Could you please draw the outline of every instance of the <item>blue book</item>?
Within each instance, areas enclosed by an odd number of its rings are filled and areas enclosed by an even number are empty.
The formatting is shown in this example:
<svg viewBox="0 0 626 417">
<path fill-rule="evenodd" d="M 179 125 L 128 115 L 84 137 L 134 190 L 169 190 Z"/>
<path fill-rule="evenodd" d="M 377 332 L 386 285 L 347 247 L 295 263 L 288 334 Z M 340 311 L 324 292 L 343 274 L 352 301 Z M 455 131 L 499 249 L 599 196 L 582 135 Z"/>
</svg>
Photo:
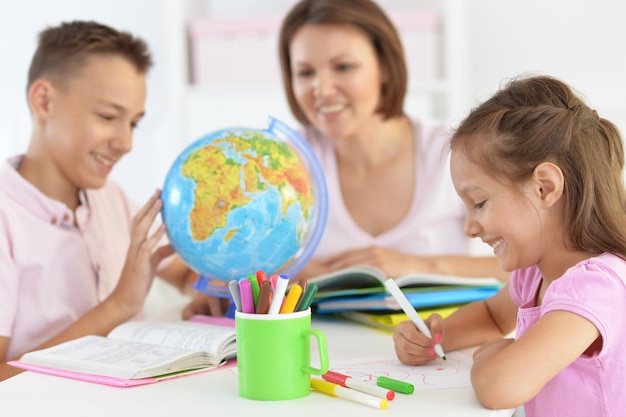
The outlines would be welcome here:
<svg viewBox="0 0 626 417">
<path fill-rule="evenodd" d="M 415 309 L 439 307 L 449 305 L 462 304 L 486 299 L 494 295 L 501 289 L 503 285 L 488 285 L 484 286 L 461 287 L 453 286 L 447 288 L 437 287 L 430 288 L 408 289 L 404 291 L 405 295 Z M 321 298 L 314 301 L 312 307 L 315 312 L 321 314 L 349 311 L 401 311 L 400 307 L 392 295 L 386 292 L 382 291 L 374 294 L 360 295 L 351 295 Z"/>
</svg>

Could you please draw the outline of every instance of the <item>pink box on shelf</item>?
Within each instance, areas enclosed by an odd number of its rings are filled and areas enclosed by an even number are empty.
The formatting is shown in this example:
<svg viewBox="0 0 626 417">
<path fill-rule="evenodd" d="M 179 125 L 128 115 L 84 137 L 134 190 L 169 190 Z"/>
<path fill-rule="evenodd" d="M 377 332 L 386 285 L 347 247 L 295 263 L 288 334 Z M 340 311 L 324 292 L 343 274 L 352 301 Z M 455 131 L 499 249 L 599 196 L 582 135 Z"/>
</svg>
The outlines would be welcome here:
<svg viewBox="0 0 626 417">
<path fill-rule="evenodd" d="M 278 53 L 278 35 L 282 18 L 277 16 L 259 16 L 255 17 L 223 18 L 200 17 L 189 21 L 188 28 L 190 51 L 191 79 L 192 84 L 212 86 L 256 86 L 279 85 L 281 81 Z M 437 79 L 441 76 L 440 31 L 440 19 L 438 13 L 431 11 L 422 11 L 402 13 L 396 11 L 388 14 L 397 28 L 404 46 L 410 79 L 424 81 Z"/>
<path fill-rule="evenodd" d="M 190 48 L 191 82 L 195 84 L 212 86 L 233 85 L 274 85 L 280 82 L 280 72 L 278 56 L 278 34 L 282 18 L 271 16 L 260 16 L 260 17 L 222 18 L 218 19 L 205 17 L 189 20 L 188 29 Z"/>
<path fill-rule="evenodd" d="M 405 13 L 393 12 L 389 14 L 390 19 L 392 20 L 398 30 L 405 52 L 409 75 L 410 80 L 426 81 L 439 79 L 442 76 L 441 71 L 442 50 L 441 45 L 441 33 L 440 18 L 439 14 L 433 11 L 406 12 Z"/>
</svg>

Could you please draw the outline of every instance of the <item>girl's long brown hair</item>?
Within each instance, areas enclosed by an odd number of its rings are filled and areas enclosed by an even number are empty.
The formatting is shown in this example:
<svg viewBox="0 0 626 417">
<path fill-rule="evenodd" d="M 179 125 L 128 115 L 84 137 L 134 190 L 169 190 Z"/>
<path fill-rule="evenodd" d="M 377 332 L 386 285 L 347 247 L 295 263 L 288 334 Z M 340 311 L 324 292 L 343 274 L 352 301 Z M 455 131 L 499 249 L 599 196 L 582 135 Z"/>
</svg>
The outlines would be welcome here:
<svg viewBox="0 0 626 417">
<path fill-rule="evenodd" d="M 480 165 L 490 176 L 514 183 L 518 183 L 529 178 L 538 164 L 549 161 L 559 166 L 564 176 L 564 223 L 569 225 L 569 242 L 574 248 L 594 253 L 611 252 L 626 259 L 626 194 L 623 177 L 624 159 L 623 143 L 618 130 L 611 122 L 600 117 L 577 96 L 568 85 L 554 78 L 543 76 L 514 79 L 491 98 L 474 109 L 455 131 L 450 143 L 451 149 L 463 151 L 471 162 Z"/>
</svg>

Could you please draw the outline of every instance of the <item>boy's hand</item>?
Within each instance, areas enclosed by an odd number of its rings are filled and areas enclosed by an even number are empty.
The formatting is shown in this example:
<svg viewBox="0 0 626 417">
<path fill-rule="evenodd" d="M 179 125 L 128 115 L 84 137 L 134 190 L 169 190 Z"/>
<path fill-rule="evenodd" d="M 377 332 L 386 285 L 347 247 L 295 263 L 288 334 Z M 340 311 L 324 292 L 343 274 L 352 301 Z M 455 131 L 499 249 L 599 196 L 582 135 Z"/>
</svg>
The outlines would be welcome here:
<svg viewBox="0 0 626 417">
<path fill-rule="evenodd" d="M 161 225 L 151 236 L 150 229 L 161 209 L 160 191 L 157 191 L 139 211 L 133 219 L 131 234 L 131 240 L 126 259 L 118 284 L 109 299 L 115 301 L 118 307 L 127 313 L 129 318 L 138 313 L 141 309 L 156 272 L 156 268 L 162 259 L 173 254 L 173 249 L 170 244 L 154 249 L 165 232 L 165 226 Z"/>
<path fill-rule="evenodd" d="M 421 365 L 430 362 L 438 357 L 434 350 L 435 343 L 441 343 L 443 331 L 443 320 L 441 316 L 435 313 L 428 317 L 425 321 L 433 336 L 432 340 L 420 332 L 411 321 L 401 322 L 393 334 L 394 346 L 398 359 L 403 363 L 409 365 Z"/>
<path fill-rule="evenodd" d="M 186 307 L 182 310 L 182 318 L 186 320 L 197 314 L 215 316 L 223 316 L 228 310 L 230 303 L 230 299 L 226 298 L 220 298 L 198 293 Z"/>
</svg>

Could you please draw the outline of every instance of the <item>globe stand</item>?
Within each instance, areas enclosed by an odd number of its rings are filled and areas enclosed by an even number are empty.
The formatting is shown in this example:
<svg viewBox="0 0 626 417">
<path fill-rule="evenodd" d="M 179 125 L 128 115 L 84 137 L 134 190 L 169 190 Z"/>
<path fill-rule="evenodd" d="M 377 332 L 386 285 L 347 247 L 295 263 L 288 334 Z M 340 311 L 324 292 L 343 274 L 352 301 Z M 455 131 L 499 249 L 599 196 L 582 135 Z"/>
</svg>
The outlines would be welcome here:
<svg viewBox="0 0 626 417">
<path fill-rule="evenodd" d="M 223 315 L 226 317 L 234 318 L 236 307 L 232 299 L 230 291 L 226 282 L 213 279 L 201 274 L 199 278 L 191 287 L 205 294 L 219 298 L 226 298 L 231 300 L 228 311 Z"/>
</svg>

